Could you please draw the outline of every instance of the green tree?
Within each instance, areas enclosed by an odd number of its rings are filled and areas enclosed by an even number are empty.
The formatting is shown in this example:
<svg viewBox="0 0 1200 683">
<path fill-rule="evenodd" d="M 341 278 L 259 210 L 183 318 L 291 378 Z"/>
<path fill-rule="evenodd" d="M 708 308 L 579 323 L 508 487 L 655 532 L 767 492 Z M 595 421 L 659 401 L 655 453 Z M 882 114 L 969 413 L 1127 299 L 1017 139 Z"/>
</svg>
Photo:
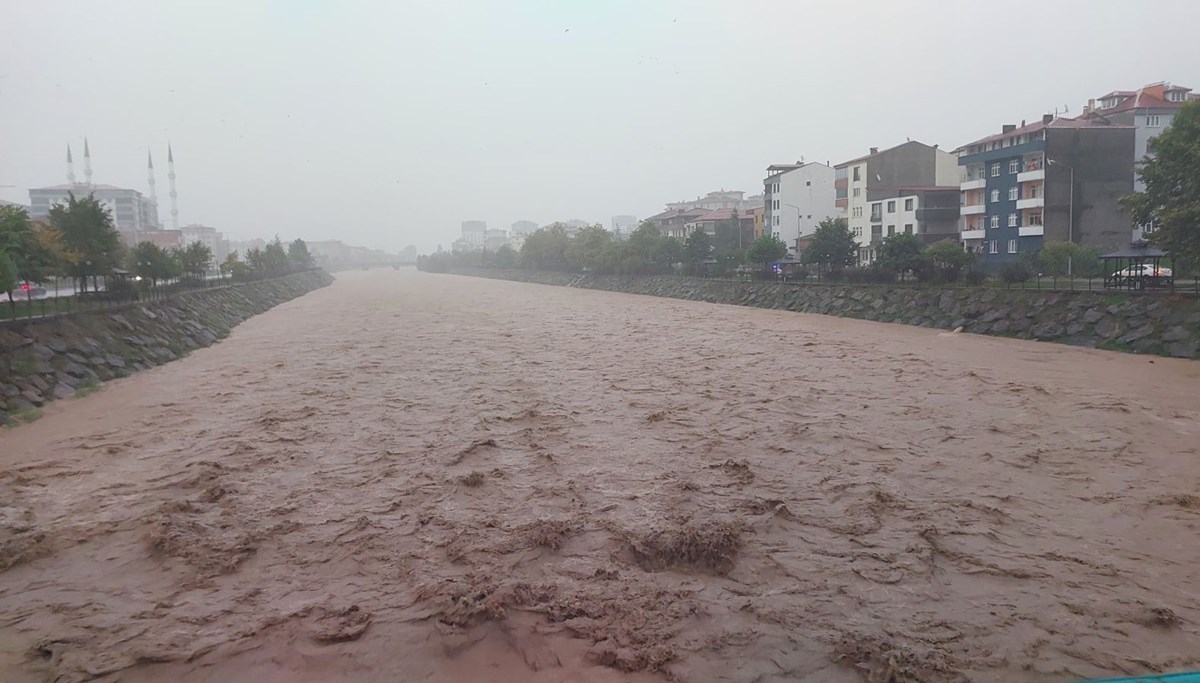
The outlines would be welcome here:
<svg viewBox="0 0 1200 683">
<path fill-rule="evenodd" d="M 584 228 L 578 231 L 575 237 L 570 239 L 565 253 L 567 260 L 572 267 L 580 270 L 595 271 L 601 269 L 605 250 L 612 241 L 612 234 L 599 225 Z"/>
<path fill-rule="evenodd" d="M 684 253 L 683 260 L 693 274 L 699 272 L 701 264 L 712 255 L 713 249 L 712 241 L 707 233 L 701 229 L 696 229 L 688 236 L 684 243 Z"/>
<path fill-rule="evenodd" d="M 918 269 L 920 262 L 921 244 L 919 238 L 914 235 L 906 233 L 898 233 L 884 239 L 879 250 L 878 267 L 896 274 L 901 274 Z"/>
<path fill-rule="evenodd" d="M 121 262 L 123 250 L 119 234 L 113 225 L 111 215 L 92 195 L 78 200 L 72 193 L 66 205 L 55 205 L 49 212 L 50 225 L 62 235 L 62 243 L 66 250 L 77 256 L 70 271 L 81 283 L 81 291 L 87 291 L 87 278 L 109 274 Z"/>
<path fill-rule="evenodd" d="M 922 252 L 921 264 L 917 271 L 918 278 L 927 281 L 939 281 L 952 282 L 957 280 L 961 274 L 962 270 L 973 262 L 974 257 L 972 253 L 965 251 L 961 243 L 954 239 L 946 239 L 929 246 Z"/>
<path fill-rule="evenodd" d="M 15 298 L 13 292 L 17 284 L 17 269 L 15 264 L 4 247 L 0 244 L 0 290 L 8 295 L 10 306 L 12 309 L 12 317 L 16 318 L 15 309 Z"/>
<path fill-rule="evenodd" d="M 193 279 L 202 280 L 212 263 L 212 251 L 208 246 L 199 241 L 195 241 L 185 247 L 173 250 L 173 255 L 184 275 Z"/>
<path fill-rule="evenodd" d="M 1145 186 L 1145 190 L 1121 199 L 1137 224 L 1153 224 L 1155 230 L 1148 235 L 1150 240 L 1175 257 L 1200 263 L 1200 100 L 1182 105 L 1171 123 L 1160 135 L 1150 139 L 1147 147 L 1150 154 L 1142 163 L 1137 172 Z"/>
<path fill-rule="evenodd" d="M 179 264 L 171 253 L 150 242 L 143 241 L 137 244 L 130 250 L 129 259 L 130 270 L 134 275 L 147 281 L 153 286 L 157 286 L 160 282 L 178 276 L 180 269 Z"/>
<path fill-rule="evenodd" d="M 507 244 L 500 247 L 496 252 L 494 259 L 494 263 L 497 267 L 504 268 L 512 268 L 516 266 L 518 261 L 518 252 Z"/>
<path fill-rule="evenodd" d="M 824 265 L 834 271 L 839 271 L 845 267 L 853 265 L 857 260 L 858 246 L 845 218 L 826 218 L 821 221 L 812 236 L 810 244 L 804 254 L 806 262 Z"/>
<path fill-rule="evenodd" d="M 536 230 L 527 237 L 520 252 L 520 262 L 523 268 L 539 270 L 566 270 L 570 266 L 566 254 L 570 241 L 565 226 L 556 223 L 550 226 Z"/>
<path fill-rule="evenodd" d="M 13 206 L 0 206 L 0 248 L 6 250 L 16 269 L 18 281 L 43 282 L 60 273 L 69 265 L 70 260 L 61 240 L 61 234 L 44 223 L 31 221 L 25 209 Z"/>
<path fill-rule="evenodd" d="M 287 255 L 289 260 L 294 268 L 300 270 L 311 268 L 313 265 L 313 259 L 304 240 L 298 238 L 288 245 Z"/>
<path fill-rule="evenodd" d="M 1038 255 L 1037 262 L 1038 269 L 1046 275 L 1059 276 L 1067 275 L 1080 251 L 1079 246 L 1071 241 L 1045 241 Z"/>
<path fill-rule="evenodd" d="M 225 276 L 235 281 L 245 281 L 250 279 L 251 270 L 249 266 L 240 259 L 238 251 L 234 250 L 228 254 L 223 262 L 219 265 L 219 269 L 223 276 Z"/>
<path fill-rule="evenodd" d="M 267 264 L 265 259 L 263 250 L 257 247 L 254 247 L 246 251 L 246 264 L 253 278 L 262 278 L 267 276 Z"/>
<path fill-rule="evenodd" d="M 274 239 L 266 245 L 262 252 L 262 257 L 266 273 L 272 277 L 280 276 L 286 274 L 289 270 L 290 260 L 277 234 Z"/>
<path fill-rule="evenodd" d="M 765 234 L 755 239 L 747 250 L 746 257 L 748 261 L 762 264 L 764 276 L 769 272 L 770 264 L 785 257 L 788 252 L 787 246 L 783 241 L 771 234 Z"/>
</svg>

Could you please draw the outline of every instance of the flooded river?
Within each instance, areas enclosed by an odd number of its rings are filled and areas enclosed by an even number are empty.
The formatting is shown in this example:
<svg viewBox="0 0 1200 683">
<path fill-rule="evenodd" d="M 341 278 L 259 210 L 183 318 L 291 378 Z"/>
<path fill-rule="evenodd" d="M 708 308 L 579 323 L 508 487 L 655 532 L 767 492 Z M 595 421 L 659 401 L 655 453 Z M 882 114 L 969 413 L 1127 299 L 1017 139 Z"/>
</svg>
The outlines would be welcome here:
<svg viewBox="0 0 1200 683">
<path fill-rule="evenodd" d="M 1200 666 L 1200 364 L 810 315 L 405 271 L 343 273 L 335 284 L 252 319 L 215 347 L 49 407 L 40 421 L 0 433 L 0 544 L 0 651 L 0 679 L 7 681 L 756 681 L 1061 680 Z"/>
</svg>

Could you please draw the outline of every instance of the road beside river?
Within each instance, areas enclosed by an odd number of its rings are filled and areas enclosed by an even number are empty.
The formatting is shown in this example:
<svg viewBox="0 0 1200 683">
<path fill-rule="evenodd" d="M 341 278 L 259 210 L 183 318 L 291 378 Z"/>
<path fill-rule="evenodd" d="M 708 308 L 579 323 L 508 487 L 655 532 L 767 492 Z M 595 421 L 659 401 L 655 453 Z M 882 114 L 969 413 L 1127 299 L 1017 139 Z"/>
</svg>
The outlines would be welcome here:
<svg viewBox="0 0 1200 683">
<path fill-rule="evenodd" d="M 90 396 L 53 403 L 38 422 L 0 432 L 0 679 L 7 681 L 662 681 L 1049 681 L 1200 666 L 1200 364 L 837 318 L 401 270 L 341 273 L 337 282 L 245 322 L 226 340 L 180 361 L 110 383 Z"/>
</svg>

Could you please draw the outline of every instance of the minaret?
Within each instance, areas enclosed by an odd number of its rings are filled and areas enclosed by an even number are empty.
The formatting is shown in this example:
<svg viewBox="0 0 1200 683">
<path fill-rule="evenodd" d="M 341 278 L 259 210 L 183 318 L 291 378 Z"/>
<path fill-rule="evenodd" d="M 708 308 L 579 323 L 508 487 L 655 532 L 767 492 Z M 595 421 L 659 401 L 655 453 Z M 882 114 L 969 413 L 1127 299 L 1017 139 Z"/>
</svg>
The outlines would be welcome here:
<svg viewBox="0 0 1200 683">
<path fill-rule="evenodd" d="M 149 149 L 147 155 L 148 186 L 150 195 L 150 201 L 157 206 L 156 182 L 152 157 Z"/>
<path fill-rule="evenodd" d="M 87 139 L 85 135 L 84 160 L 84 167 L 85 183 L 88 187 L 92 187 L 92 173 L 90 153 Z"/>
<path fill-rule="evenodd" d="M 171 230 L 178 230 L 178 215 L 176 185 L 175 181 L 176 177 L 174 167 L 173 154 L 170 143 L 168 143 L 168 168 L 169 194 L 171 206 Z"/>
<path fill-rule="evenodd" d="M 69 143 L 67 145 L 67 179 L 69 184 L 73 185 L 77 184 L 76 176 L 75 174 L 71 149 Z"/>
<path fill-rule="evenodd" d="M 154 168 L 150 151 L 148 149 L 147 158 L 148 186 L 149 190 L 149 197 L 153 210 L 154 219 L 157 227 L 158 220 L 157 203 L 156 182 Z"/>
</svg>

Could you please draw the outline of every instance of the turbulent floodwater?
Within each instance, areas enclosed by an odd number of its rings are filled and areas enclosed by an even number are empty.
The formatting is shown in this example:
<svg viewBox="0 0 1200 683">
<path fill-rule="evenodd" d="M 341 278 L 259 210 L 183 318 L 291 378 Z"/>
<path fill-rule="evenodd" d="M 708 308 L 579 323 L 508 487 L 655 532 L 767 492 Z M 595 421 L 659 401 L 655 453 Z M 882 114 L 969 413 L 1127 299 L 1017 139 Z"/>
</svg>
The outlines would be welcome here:
<svg viewBox="0 0 1200 683">
<path fill-rule="evenodd" d="M 49 408 L 39 422 L 0 433 L 0 544 L 0 658 L 4 681 L 653 681 L 1045 680 L 1200 667 L 1200 446 L 1200 364 L 818 316 L 470 278 L 389 271 L 344 273 L 337 283 L 250 320 L 217 346 Z"/>
</svg>

